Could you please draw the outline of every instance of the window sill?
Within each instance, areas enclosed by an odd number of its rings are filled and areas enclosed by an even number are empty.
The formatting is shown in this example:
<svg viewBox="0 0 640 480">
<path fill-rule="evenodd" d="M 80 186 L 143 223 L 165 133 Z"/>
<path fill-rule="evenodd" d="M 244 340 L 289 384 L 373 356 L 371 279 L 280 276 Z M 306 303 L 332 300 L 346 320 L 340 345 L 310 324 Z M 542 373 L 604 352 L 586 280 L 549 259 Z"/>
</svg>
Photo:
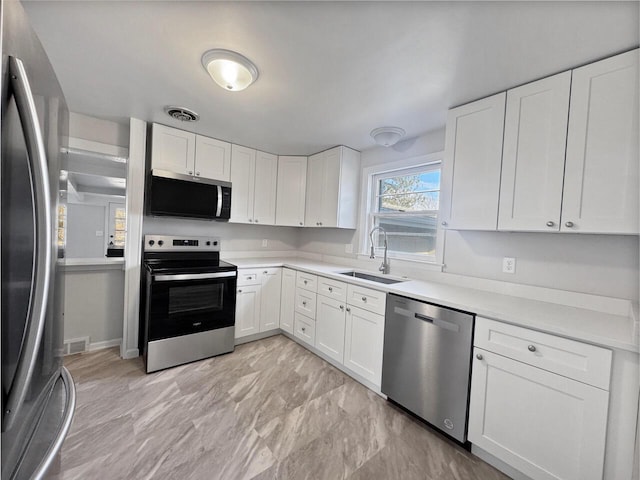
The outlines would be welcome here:
<svg viewBox="0 0 640 480">
<path fill-rule="evenodd" d="M 435 260 L 420 259 L 397 256 L 389 254 L 388 257 L 391 260 L 405 262 L 408 264 L 413 264 L 417 263 L 423 265 L 431 267 L 435 270 L 442 271 L 444 264 L 436 262 Z M 361 253 L 357 255 L 358 260 L 370 259 L 369 253 Z M 376 260 L 383 258 L 383 254 L 376 254 Z"/>
</svg>

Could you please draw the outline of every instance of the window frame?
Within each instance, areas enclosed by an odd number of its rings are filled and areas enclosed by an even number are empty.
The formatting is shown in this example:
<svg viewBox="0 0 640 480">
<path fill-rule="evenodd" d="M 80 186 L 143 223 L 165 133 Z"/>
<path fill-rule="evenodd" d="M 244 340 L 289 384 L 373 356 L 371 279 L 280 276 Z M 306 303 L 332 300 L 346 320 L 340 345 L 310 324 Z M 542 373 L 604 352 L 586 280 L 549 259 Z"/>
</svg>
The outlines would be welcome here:
<svg viewBox="0 0 640 480">
<path fill-rule="evenodd" d="M 363 179 L 360 214 L 360 255 L 368 257 L 370 246 L 369 233 L 373 227 L 375 214 L 378 187 L 377 182 L 382 179 L 402 175 L 409 175 L 417 172 L 439 168 L 441 172 L 441 186 L 442 184 L 442 168 L 444 152 L 433 153 L 363 168 Z M 434 256 L 393 251 L 389 250 L 388 254 L 389 258 L 429 264 L 442 267 L 443 255 L 444 230 L 439 227 L 440 208 L 436 215 L 436 247 Z M 375 251 L 376 257 L 383 255 L 384 249 L 376 247 Z M 426 212 L 414 213 L 405 213 L 401 216 L 415 215 L 420 216 Z M 439 207 L 443 203 L 440 198 Z M 394 216 L 394 213 L 387 216 Z"/>
</svg>

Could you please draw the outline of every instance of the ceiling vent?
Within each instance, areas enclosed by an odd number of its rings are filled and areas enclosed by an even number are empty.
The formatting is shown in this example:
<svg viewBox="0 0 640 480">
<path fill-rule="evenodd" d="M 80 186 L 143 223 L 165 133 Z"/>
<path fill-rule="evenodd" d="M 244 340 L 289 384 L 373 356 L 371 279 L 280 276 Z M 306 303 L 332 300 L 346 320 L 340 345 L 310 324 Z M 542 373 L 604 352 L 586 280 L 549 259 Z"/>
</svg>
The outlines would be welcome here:
<svg viewBox="0 0 640 480">
<path fill-rule="evenodd" d="M 171 106 L 167 106 L 164 110 L 168 115 L 174 119 L 179 120 L 183 122 L 194 122 L 199 120 L 199 115 L 193 111 L 183 107 Z"/>
</svg>

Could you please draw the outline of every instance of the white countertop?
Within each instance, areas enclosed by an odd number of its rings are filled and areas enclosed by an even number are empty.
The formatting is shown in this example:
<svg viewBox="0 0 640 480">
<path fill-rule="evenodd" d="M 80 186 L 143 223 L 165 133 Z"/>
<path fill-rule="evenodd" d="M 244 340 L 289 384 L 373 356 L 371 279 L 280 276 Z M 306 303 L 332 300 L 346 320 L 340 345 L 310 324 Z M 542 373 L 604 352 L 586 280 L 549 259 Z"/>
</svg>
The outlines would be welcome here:
<svg viewBox="0 0 640 480">
<path fill-rule="evenodd" d="M 59 260 L 57 265 L 66 270 L 92 270 L 115 269 L 124 269 L 124 258 L 120 257 L 99 257 L 97 258 L 68 258 Z"/>
<path fill-rule="evenodd" d="M 274 258 L 233 258 L 228 261 L 242 268 L 288 267 L 375 289 L 474 313 L 480 316 L 602 346 L 637 352 L 639 351 L 639 325 L 630 314 L 626 316 L 608 314 L 591 310 L 468 288 L 427 281 L 410 280 L 388 285 L 341 275 L 337 273 L 354 269 L 343 265 L 330 264 L 298 258 Z"/>
</svg>

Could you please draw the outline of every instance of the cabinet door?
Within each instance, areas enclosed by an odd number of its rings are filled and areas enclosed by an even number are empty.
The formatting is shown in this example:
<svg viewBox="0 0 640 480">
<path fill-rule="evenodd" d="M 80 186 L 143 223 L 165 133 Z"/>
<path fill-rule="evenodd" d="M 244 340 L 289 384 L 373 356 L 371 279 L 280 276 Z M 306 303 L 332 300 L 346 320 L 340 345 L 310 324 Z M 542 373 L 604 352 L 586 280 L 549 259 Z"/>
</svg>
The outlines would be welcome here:
<svg viewBox="0 0 640 480">
<path fill-rule="evenodd" d="M 256 151 L 248 148 L 235 145 L 232 145 L 231 168 L 232 195 L 230 221 L 236 223 L 253 223 L 253 217 L 255 170 L 255 165 Z"/>
<path fill-rule="evenodd" d="M 154 123 L 152 133 L 151 168 L 170 171 L 181 174 L 190 175 L 194 175 L 194 167 L 196 136 L 195 134 Z"/>
<path fill-rule="evenodd" d="M 609 393 L 603 390 L 476 348 L 474 352 L 474 357 L 470 403 L 468 439 L 474 444 L 532 478 L 540 479 L 591 480 L 602 480 Z"/>
<path fill-rule="evenodd" d="M 639 233 L 638 208 L 639 154 L 638 91 L 638 49 L 573 70 L 568 133 L 562 219 L 562 230 L 589 233 L 606 233 L 635 234 Z"/>
<path fill-rule="evenodd" d="M 236 301 L 236 314 L 235 337 L 238 338 L 257 333 L 259 333 L 260 329 L 261 285 L 251 285 L 237 288 Z"/>
<path fill-rule="evenodd" d="M 283 268 L 282 273 L 282 284 L 280 310 L 280 328 L 293 335 L 295 300 L 296 271 L 287 268 Z"/>
<path fill-rule="evenodd" d="M 318 295 L 317 300 L 316 315 L 315 338 L 315 344 L 316 348 L 338 362 L 342 363 L 344 358 L 345 312 L 345 303 L 341 301 Z"/>
<path fill-rule="evenodd" d="M 569 100 L 572 73 L 568 71 L 507 91 L 503 155 L 500 191 L 498 230 L 515 231 L 558 231 L 560 222 Z"/>
<path fill-rule="evenodd" d="M 324 169 L 323 154 L 319 153 L 309 157 L 307 167 L 306 199 L 305 206 L 305 226 L 316 227 L 320 227 L 321 205 L 322 207 Z"/>
<path fill-rule="evenodd" d="M 323 153 L 322 161 L 323 165 L 322 178 L 322 198 L 320 206 L 319 217 L 320 226 L 325 227 L 338 227 L 338 208 L 340 193 L 342 148 L 336 147 Z"/>
<path fill-rule="evenodd" d="M 230 181 L 231 175 L 230 171 L 231 161 L 231 144 L 226 142 L 198 135 L 196 137 L 195 164 L 195 175 L 204 178 L 225 181 Z"/>
<path fill-rule="evenodd" d="M 282 272 L 282 268 L 269 268 L 263 270 L 260 275 L 261 279 L 261 297 L 260 320 L 260 331 L 262 332 L 279 328 L 280 324 L 280 311 Z"/>
<path fill-rule="evenodd" d="M 277 192 L 276 209 L 276 224 L 286 226 L 304 226 L 307 171 L 307 157 L 299 156 L 279 156 L 278 161 Z"/>
<path fill-rule="evenodd" d="M 380 315 L 348 305 L 346 319 L 344 365 L 353 371 L 377 386 L 381 386 L 384 333 L 384 316 Z"/>
<path fill-rule="evenodd" d="M 262 152 L 257 152 L 255 163 L 255 180 L 253 214 L 254 223 L 275 225 L 277 171 L 278 167 L 277 156 Z"/>
<path fill-rule="evenodd" d="M 449 110 L 447 119 L 445 155 L 442 176 L 440 221 L 445 228 L 477 230 L 496 230 L 497 222 L 503 137 L 504 115 L 506 93 L 501 93 L 478 101 Z"/>
</svg>

